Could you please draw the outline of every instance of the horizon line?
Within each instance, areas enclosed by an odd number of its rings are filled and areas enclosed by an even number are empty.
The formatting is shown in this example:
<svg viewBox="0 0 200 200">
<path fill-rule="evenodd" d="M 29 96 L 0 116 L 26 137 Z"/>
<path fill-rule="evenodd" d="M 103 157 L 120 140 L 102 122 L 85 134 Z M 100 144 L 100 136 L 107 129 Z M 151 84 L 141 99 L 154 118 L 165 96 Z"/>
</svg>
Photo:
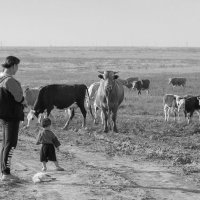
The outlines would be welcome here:
<svg viewBox="0 0 200 200">
<path fill-rule="evenodd" d="M 107 47 L 114 48 L 120 47 L 127 48 L 200 48 L 200 46 L 146 46 L 140 45 L 142 46 L 125 45 L 61 45 L 40 45 L 22 45 L 0 45 L 0 48 L 17 48 L 15 47 L 22 48 L 26 48 L 24 47 L 31 48 L 49 48 L 53 47 L 58 48 L 89 48 L 103 48 Z"/>
</svg>

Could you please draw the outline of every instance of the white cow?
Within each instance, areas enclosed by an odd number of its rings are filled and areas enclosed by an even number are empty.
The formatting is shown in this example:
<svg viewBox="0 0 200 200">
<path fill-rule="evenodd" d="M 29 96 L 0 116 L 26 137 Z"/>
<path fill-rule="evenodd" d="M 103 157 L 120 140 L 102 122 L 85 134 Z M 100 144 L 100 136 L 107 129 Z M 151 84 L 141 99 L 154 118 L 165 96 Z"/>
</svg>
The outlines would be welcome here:
<svg viewBox="0 0 200 200">
<path fill-rule="evenodd" d="M 96 104 L 95 97 L 96 99 L 97 92 L 100 85 L 100 82 L 95 82 L 91 84 L 88 88 L 89 95 L 91 102 L 92 104 L 93 102 L 94 112 L 94 123 L 96 123 L 97 115 L 99 109 L 97 105 Z M 101 121 L 103 125 L 103 114 L 101 110 Z M 88 102 L 88 100 L 86 101 Z M 88 107 L 88 103 L 87 104 Z"/>
<path fill-rule="evenodd" d="M 169 116 L 170 110 L 173 114 L 174 112 L 174 121 L 176 121 L 176 116 L 178 111 L 178 107 L 177 102 L 179 98 L 179 96 L 177 95 L 169 94 L 165 94 L 163 98 L 164 113 L 165 117 L 165 121 L 168 121 L 169 120 Z"/>
</svg>

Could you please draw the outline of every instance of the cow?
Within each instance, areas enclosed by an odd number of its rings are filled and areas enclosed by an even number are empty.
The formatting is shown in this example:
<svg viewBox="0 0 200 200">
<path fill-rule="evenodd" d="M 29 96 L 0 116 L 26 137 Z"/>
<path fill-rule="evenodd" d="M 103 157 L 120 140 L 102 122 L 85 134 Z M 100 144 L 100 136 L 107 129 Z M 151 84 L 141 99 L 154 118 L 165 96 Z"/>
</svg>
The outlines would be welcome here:
<svg viewBox="0 0 200 200">
<path fill-rule="evenodd" d="M 178 107 L 177 103 L 179 102 L 179 96 L 177 95 L 169 94 L 165 94 L 163 98 L 164 113 L 165 117 L 165 121 L 168 121 L 169 120 L 169 116 L 170 110 L 173 114 L 174 112 L 174 121 L 176 121 L 176 116 L 178 111 Z M 178 117 L 179 119 L 179 115 L 178 113 Z"/>
<path fill-rule="evenodd" d="M 34 119 L 34 115 L 33 115 L 31 110 L 33 107 L 35 102 L 36 102 L 39 92 L 42 87 L 40 87 L 30 88 L 29 86 L 25 88 L 24 92 L 25 104 L 26 102 L 26 107 L 30 108 L 29 113 L 27 115 L 27 125 L 24 127 L 27 128 L 30 126 L 30 122 Z M 40 123 L 42 119 L 43 118 L 47 116 L 44 114 L 40 114 L 38 118 L 38 123 Z M 53 118 L 52 114 L 51 117 Z"/>
<path fill-rule="evenodd" d="M 187 95 L 180 97 L 182 96 L 177 96 L 176 94 L 177 98 L 176 96 L 176 101 L 178 109 L 178 113 L 180 113 L 180 110 L 183 109 L 184 111 L 185 105 L 185 100 L 188 98 L 192 97 L 192 95 Z"/>
<path fill-rule="evenodd" d="M 88 88 L 88 91 L 90 99 L 93 104 L 94 110 L 94 122 L 96 125 L 97 113 L 99 108 L 98 107 L 95 102 L 96 95 L 99 87 L 100 86 L 100 82 L 96 82 L 92 83 Z M 101 121 L 103 125 L 103 114 L 101 110 Z M 87 101 L 87 107 L 88 105 L 88 99 Z"/>
<path fill-rule="evenodd" d="M 88 88 L 88 91 L 90 99 L 90 100 L 94 101 L 96 96 L 97 91 L 100 85 L 100 82 L 96 82 L 92 83 Z"/>
<path fill-rule="evenodd" d="M 197 112 L 199 116 L 199 121 L 200 119 L 200 96 L 191 96 L 193 97 L 186 98 L 185 101 L 185 106 L 184 110 L 185 118 L 187 118 L 188 125 L 190 122 L 194 112 L 196 111 Z"/>
<path fill-rule="evenodd" d="M 123 86 L 121 82 L 117 80 L 118 77 L 117 72 L 111 71 L 99 71 L 99 75 L 98 76 L 100 79 L 100 86 L 99 86 L 95 100 L 95 104 L 103 111 L 104 119 L 104 132 L 108 132 L 109 131 L 110 121 L 110 115 L 112 115 L 112 131 L 117 132 L 118 132 L 116 124 L 117 114 L 118 109 L 124 98 L 124 90 Z"/>
<path fill-rule="evenodd" d="M 85 127 L 86 123 L 86 114 L 87 112 L 84 105 L 85 101 L 87 95 L 89 99 L 88 89 L 86 85 L 82 84 L 66 85 L 68 84 L 51 84 L 45 86 L 40 89 L 38 97 L 31 111 L 37 118 L 40 113 L 42 113 L 47 112 L 47 116 L 49 116 L 51 112 L 54 108 L 55 107 L 58 109 L 63 109 L 68 108 L 73 105 L 77 105 L 80 109 L 83 116 L 83 120 L 82 127 Z M 70 122 L 74 116 L 74 108 L 73 106 L 70 110 L 70 116 L 63 129 L 66 130 Z M 90 103 L 89 104 L 89 110 L 92 117 L 94 119 Z"/>
<path fill-rule="evenodd" d="M 173 87 L 180 86 L 185 87 L 186 83 L 186 78 L 181 77 L 178 77 L 174 78 L 169 78 L 169 80 L 168 84 L 170 85 L 170 83 Z"/>
<path fill-rule="evenodd" d="M 133 85 L 132 88 L 133 89 L 137 89 L 138 93 L 138 95 L 141 94 L 141 90 L 147 90 L 147 94 L 149 94 L 149 92 L 150 80 L 146 79 L 142 80 L 135 81 L 131 84 Z"/>
</svg>

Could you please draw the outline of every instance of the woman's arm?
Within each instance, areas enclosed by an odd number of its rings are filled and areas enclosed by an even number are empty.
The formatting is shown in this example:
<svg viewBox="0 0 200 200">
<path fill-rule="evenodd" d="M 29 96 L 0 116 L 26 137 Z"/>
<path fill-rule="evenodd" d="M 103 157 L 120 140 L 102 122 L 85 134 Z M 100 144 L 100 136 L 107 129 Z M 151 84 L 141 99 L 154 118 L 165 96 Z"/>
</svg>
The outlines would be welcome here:
<svg viewBox="0 0 200 200">
<path fill-rule="evenodd" d="M 12 78 L 8 78 L 5 84 L 6 84 L 6 88 L 14 97 L 15 101 L 20 102 L 18 103 L 22 103 L 24 100 L 23 93 L 23 89 L 22 91 L 21 85 L 18 81 L 11 77 Z"/>
</svg>

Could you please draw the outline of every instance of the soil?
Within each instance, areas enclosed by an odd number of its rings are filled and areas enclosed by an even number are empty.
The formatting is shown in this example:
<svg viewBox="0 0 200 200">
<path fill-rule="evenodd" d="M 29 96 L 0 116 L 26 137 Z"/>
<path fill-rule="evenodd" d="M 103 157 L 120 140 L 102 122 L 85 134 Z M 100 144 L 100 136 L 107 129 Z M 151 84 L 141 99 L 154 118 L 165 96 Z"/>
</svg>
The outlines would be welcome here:
<svg viewBox="0 0 200 200">
<path fill-rule="evenodd" d="M 39 161 L 39 156 L 40 146 L 35 145 L 35 138 L 25 134 L 20 134 L 19 138 L 18 145 L 12 159 L 12 173 L 20 177 L 21 181 L 17 182 L 4 182 L 0 181 L 0 199 L 13 200 L 27 200 L 31 199 L 46 200 L 121 200 L 180 200 L 196 200 L 200 199 L 200 188 L 198 184 L 177 173 L 172 167 L 148 160 L 143 159 L 136 154 L 129 156 L 109 156 L 104 152 L 98 150 L 98 148 L 88 148 L 87 143 L 81 145 L 63 140 L 62 145 L 57 153 L 58 161 L 65 171 L 55 171 L 54 166 L 51 162 L 47 163 L 47 173 L 56 179 L 49 182 L 34 183 L 32 180 L 33 175 L 41 171 L 41 164 Z M 97 145 L 98 139 L 95 140 Z"/>
</svg>

